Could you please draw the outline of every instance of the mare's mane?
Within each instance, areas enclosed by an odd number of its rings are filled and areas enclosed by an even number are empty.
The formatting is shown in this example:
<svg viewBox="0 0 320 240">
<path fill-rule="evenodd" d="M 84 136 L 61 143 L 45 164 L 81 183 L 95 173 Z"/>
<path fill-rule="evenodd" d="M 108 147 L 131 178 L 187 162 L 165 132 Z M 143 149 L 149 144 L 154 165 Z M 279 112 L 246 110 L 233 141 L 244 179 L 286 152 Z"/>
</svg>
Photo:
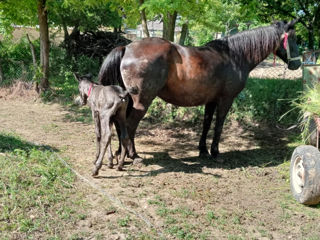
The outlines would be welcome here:
<svg viewBox="0 0 320 240">
<path fill-rule="evenodd" d="M 241 32 L 231 36 L 225 37 L 221 39 L 211 41 L 206 44 L 207 47 L 211 47 L 218 50 L 228 50 L 229 54 L 236 55 L 241 58 L 245 57 L 248 60 L 255 62 L 260 62 L 265 58 L 267 54 L 271 53 L 279 42 L 281 36 L 284 31 L 284 29 L 279 22 L 277 27 L 274 23 L 274 25 L 263 27 L 258 28 Z"/>
</svg>

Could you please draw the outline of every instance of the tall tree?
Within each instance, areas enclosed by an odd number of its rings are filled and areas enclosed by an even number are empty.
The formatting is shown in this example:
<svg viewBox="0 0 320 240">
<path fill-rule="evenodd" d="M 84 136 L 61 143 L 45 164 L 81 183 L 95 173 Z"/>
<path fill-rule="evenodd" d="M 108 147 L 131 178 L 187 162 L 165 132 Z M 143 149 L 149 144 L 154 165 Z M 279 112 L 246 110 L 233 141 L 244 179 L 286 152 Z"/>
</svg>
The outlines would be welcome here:
<svg viewBox="0 0 320 240">
<path fill-rule="evenodd" d="M 38 0 L 37 11 L 38 9 L 38 16 L 40 35 L 40 66 L 42 74 L 40 81 L 40 86 L 39 84 L 40 91 L 44 91 L 48 89 L 49 87 L 49 53 L 50 49 L 49 34 L 48 19 L 48 15 L 46 3 L 48 1 L 44 0 Z"/>
<path fill-rule="evenodd" d="M 139 0 L 139 5 L 140 9 L 141 23 L 143 31 L 144 38 L 145 37 L 150 37 L 149 30 L 148 31 L 147 21 L 145 9 L 142 5 L 144 4 L 144 0 Z"/>
<path fill-rule="evenodd" d="M 176 24 L 177 14 L 178 14 L 177 11 L 173 11 L 173 13 L 167 12 L 167 13 L 163 15 L 163 38 L 168 40 L 170 41 L 174 41 L 174 36 Z"/>
</svg>

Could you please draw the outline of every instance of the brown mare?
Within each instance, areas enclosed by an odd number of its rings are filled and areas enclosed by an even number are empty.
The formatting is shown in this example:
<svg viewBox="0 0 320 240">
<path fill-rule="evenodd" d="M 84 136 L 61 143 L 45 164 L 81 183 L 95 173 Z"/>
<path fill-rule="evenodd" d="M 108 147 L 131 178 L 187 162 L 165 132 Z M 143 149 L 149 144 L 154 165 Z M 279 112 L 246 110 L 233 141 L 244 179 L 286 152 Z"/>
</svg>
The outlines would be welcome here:
<svg viewBox="0 0 320 240">
<path fill-rule="evenodd" d="M 298 69 L 301 64 L 294 32 L 294 25 L 296 21 L 286 22 L 281 21 L 268 26 L 246 31 L 221 39 L 212 41 L 201 47 L 186 47 L 158 38 L 148 38 L 133 42 L 126 46 L 115 48 L 106 58 L 100 70 L 99 81 L 104 85 L 120 84 L 124 88 L 136 87 L 140 90 L 138 95 L 131 95 L 133 102 L 133 106 L 127 119 L 128 132 L 131 142 L 128 148 L 128 156 L 132 158 L 138 158 L 135 148 L 134 139 L 137 127 L 154 98 L 158 96 L 167 102 L 179 106 L 192 106 L 205 105 L 205 113 L 202 133 L 199 144 L 200 156 L 210 156 L 206 146 L 207 133 L 210 127 L 214 112 L 216 111 L 216 119 L 215 130 L 211 148 L 211 157 L 216 158 L 219 152 L 218 146 L 225 119 L 234 99 L 244 87 L 250 72 L 271 53 L 275 54 L 288 64 L 288 68 L 292 70 Z"/>
</svg>

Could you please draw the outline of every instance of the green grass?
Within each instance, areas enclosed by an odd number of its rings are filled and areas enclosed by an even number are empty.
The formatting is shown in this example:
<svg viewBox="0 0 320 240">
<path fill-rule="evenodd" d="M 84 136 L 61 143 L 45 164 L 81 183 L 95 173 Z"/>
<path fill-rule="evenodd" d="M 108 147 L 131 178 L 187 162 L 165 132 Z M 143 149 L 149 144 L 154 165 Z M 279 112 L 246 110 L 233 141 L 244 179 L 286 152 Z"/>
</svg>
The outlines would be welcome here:
<svg viewBox="0 0 320 240">
<path fill-rule="evenodd" d="M 83 204 L 81 200 L 77 200 L 74 194 L 75 190 L 73 186 L 75 178 L 74 174 L 62 164 L 53 151 L 48 147 L 38 146 L 23 140 L 17 136 L 1 132 L 0 137 L 0 230 L 2 239 L 12 237 L 13 232 L 17 238 L 37 238 L 60 239 L 67 227 L 78 219 L 85 217 L 79 207 Z M 71 196 L 75 197 L 74 201 L 69 201 Z"/>
</svg>

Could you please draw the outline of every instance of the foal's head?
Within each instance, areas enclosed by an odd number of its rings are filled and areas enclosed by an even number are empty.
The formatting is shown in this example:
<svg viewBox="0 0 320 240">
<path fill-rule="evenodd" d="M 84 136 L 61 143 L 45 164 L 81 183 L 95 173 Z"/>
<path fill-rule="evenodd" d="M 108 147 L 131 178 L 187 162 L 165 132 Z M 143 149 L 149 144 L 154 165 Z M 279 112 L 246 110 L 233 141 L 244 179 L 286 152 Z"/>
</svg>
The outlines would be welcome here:
<svg viewBox="0 0 320 240">
<path fill-rule="evenodd" d="M 89 74 L 82 76 L 77 75 L 79 74 L 74 73 L 74 76 L 76 80 L 77 80 L 79 84 L 78 87 L 80 96 L 79 103 L 81 105 L 86 105 L 87 101 L 88 98 L 92 90 L 93 83 L 91 79 L 92 79 L 92 75 L 90 74 Z"/>
</svg>

